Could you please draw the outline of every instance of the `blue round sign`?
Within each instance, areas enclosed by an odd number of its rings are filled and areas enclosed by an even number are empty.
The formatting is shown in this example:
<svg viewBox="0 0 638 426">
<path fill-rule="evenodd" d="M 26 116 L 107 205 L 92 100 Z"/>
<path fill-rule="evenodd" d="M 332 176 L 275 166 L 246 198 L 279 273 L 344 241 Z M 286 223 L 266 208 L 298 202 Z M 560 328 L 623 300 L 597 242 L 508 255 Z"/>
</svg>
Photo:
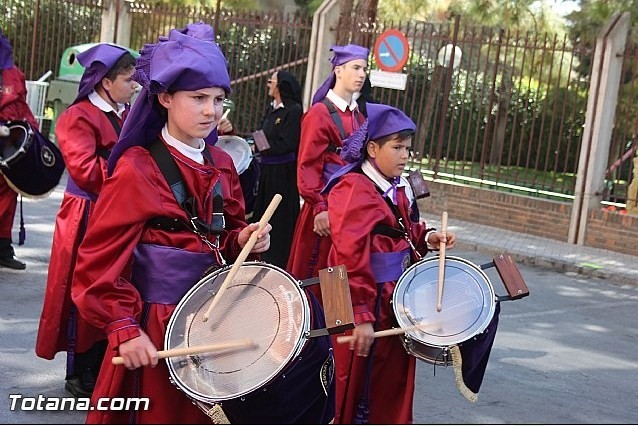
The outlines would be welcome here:
<svg viewBox="0 0 638 426">
<path fill-rule="evenodd" d="M 403 67 L 407 61 L 409 56 L 409 45 L 407 39 L 404 34 L 399 31 L 394 29 L 390 29 L 383 32 L 378 38 L 375 44 L 374 50 L 374 54 L 377 64 L 381 70 L 391 72 L 399 71 Z"/>
</svg>

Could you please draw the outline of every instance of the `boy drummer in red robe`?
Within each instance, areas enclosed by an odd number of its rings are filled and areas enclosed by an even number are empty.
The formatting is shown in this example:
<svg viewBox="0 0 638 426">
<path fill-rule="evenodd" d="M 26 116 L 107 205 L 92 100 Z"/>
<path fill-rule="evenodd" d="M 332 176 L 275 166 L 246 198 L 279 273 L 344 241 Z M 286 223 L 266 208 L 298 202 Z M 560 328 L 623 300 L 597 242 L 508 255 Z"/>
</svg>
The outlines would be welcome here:
<svg viewBox="0 0 638 426">
<path fill-rule="evenodd" d="M 411 188 L 402 174 L 406 165 L 416 126 L 404 113 L 393 107 L 380 104 L 367 104 L 368 120 L 345 141 L 341 155 L 348 164 L 335 173 L 326 188 L 332 245 L 328 257 L 328 265 L 344 264 L 347 269 L 356 327 L 353 332 L 354 340 L 348 344 L 339 344 L 333 338 L 337 382 L 335 423 L 358 423 L 365 419 L 372 424 L 403 424 L 412 422 L 412 408 L 415 378 L 415 358 L 408 355 L 398 337 L 373 338 L 373 332 L 397 326 L 390 301 L 396 282 L 406 268 L 417 259 L 415 251 L 423 254 L 445 242 L 448 249 L 454 247 L 456 236 L 451 232 L 447 232 L 447 237 L 422 223 L 411 223 L 410 211 L 414 198 Z"/>
<path fill-rule="evenodd" d="M 235 259 L 259 224 L 246 225 L 241 187 L 231 157 L 219 148 L 206 144 L 205 138 L 216 139 L 215 129 L 222 115 L 222 104 L 231 87 L 224 56 L 215 42 L 212 27 L 201 23 L 179 30 L 173 30 L 156 44 L 146 45 L 138 59 L 134 77 L 143 88 L 124 125 L 120 139 L 109 159 L 109 173 L 84 240 L 79 250 L 72 290 L 73 300 L 82 316 L 93 325 L 104 330 L 108 337 L 108 348 L 92 399 L 93 404 L 103 397 L 128 397 L 149 398 L 149 408 L 129 411 L 89 411 L 87 421 L 103 423 L 177 423 L 198 424 L 209 423 L 210 419 L 191 402 L 186 395 L 169 382 L 169 373 L 165 362 L 158 362 L 158 349 L 162 348 L 169 320 L 180 300 L 209 268 Z M 248 404 L 248 396 L 236 402 L 235 409 L 227 414 L 231 422 L 242 423 L 260 413 L 263 422 L 284 423 L 296 420 L 270 416 L 277 413 L 277 404 L 272 402 L 258 412 Z M 268 224 L 260 233 L 251 253 L 262 253 L 270 247 Z M 296 404 L 295 411 L 301 415 L 297 422 L 317 423 L 324 421 L 319 411 L 304 418 L 303 404 Z M 165 176 L 167 162 L 181 179 L 171 187 Z M 123 358 L 125 366 L 113 366 L 110 361 L 116 354 Z M 329 416 L 325 421 L 332 419 L 333 407 L 326 405 Z M 129 279 L 123 272 L 130 267 L 132 271 Z M 315 382 L 321 385 L 318 369 Z M 327 343 L 324 352 L 329 355 Z M 183 191 L 172 190 L 179 186 Z"/>
</svg>

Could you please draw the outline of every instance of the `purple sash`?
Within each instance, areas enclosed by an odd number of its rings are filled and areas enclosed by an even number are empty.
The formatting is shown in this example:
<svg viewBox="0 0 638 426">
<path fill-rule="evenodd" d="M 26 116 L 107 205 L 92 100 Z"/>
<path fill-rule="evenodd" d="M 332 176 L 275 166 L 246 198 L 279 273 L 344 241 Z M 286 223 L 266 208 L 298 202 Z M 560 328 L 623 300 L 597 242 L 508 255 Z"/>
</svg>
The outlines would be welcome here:
<svg viewBox="0 0 638 426">
<path fill-rule="evenodd" d="M 335 173 L 342 168 L 342 166 L 336 163 L 324 163 L 323 171 L 322 176 L 324 184 L 327 184 L 334 173 Z"/>
<path fill-rule="evenodd" d="M 297 159 L 296 153 L 290 151 L 289 153 L 277 155 L 262 155 L 257 158 L 260 164 L 273 165 L 285 164 L 288 163 L 293 162 Z"/>
<path fill-rule="evenodd" d="M 77 185 L 70 176 L 68 176 L 67 183 L 65 191 L 70 194 L 75 196 L 95 202 L 98 196 L 96 194 L 90 193 L 81 189 Z"/>
<path fill-rule="evenodd" d="M 410 252 L 408 248 L 399 252 L 375 253 L 371 253 L 370 258 L 370 264 L 376 283 L 382 283 L 394 281 L 397 281 L 410 264 Z"/>
<path fill-rule="evenodd" d="M 132 280 L 139 292 L 144 302 L 169 305 L 176 305 L 193 285 L 199 280 L 207 269 L 216 264 L 215 258 L 212 253 L 196 253 L 173 247 L 148 244 L 138 244 L 135 249 L 132 276 Z"/>
</svg>

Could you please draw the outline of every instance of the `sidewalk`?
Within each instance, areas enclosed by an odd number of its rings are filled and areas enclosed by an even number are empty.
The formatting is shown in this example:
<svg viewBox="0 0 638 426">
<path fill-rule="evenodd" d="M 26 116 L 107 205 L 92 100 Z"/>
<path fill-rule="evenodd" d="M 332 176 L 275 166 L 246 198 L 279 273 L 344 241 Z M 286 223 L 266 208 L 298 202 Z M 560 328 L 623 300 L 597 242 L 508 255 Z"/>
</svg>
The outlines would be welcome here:
<svg viewBox="0 0 638 426">
<path fill-rule="evenodd" d="M 620 284 L 638 286 L 638 256 L 634 256 L 612 251 L 584 246 L 575 245 L 559 241 L 506 230 L 490 226 L 448 219 L 448 229 L 454 231 L 458 238 L 456 248 L 467 250 L 486 252 L 494 255 L 501 254 L 509 254 L 516 262 L 570 272 L 574 272 L 587 276 L 611 280 Z M 428 225 L 440 228 L 440 219 L 428 217 Z"/>
</svg>

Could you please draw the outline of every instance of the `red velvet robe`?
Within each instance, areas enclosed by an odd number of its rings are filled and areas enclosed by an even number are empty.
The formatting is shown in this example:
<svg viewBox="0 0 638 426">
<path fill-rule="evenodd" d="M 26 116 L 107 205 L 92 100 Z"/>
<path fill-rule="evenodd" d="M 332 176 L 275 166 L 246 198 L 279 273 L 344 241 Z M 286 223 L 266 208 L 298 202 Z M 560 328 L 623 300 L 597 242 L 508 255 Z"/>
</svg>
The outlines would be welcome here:
<svg viewBox="0 0 638 426">
<path fill-rule="evenodd" d="M 46 359 L 52 359 L 57 352 L 70 350 L 67 338 L 68 323 L 72 305 L 70 292 L 76 254 L 92 212 L 95 203 L 88 199 L 72 194 L 67 191 L 64 195 L 56 220 L 47 279 L 47 284 L 36 344 L 36 355 Z M 56 138 L 62 152 L 69 175 L 81 190 L 98 196 L 107 175 L 107 160 L 97 155 L 96 150 L 102 149 L 111 150 L 117 141 L 118 136 L 112 124 L 104 113 L 87 99 L 83 99 L 62 113 L 56 125 Z M 95 342 L 106 338 L 102 330 L 92 326 L 76 315 L 75 352 L 86 352 Z"/>
<path fill-rule="evenodd" d="M 38 123 L 26 102 L 26 88 L 24 75 L 20 69 L 15 66 L 9 69 L 1 70 L 2 76 L 2 94 L 0 97 L 0 121 L 25 120 L 35 129 L 38 129 Z M 0 171 L 0 238 L 7 238 L 11 239 L 11 234 L 17 203 L 17 193 L 8 184 Z"/>
<path fill-rule="evenodd" d="M 318 271 L 326 267 L 326 260 L 330 244 L 330 238 L 318 236 L 313 230 L 314 226 L 314 217 L 319 213 L 327 210 L 326 196 L 319 194 L 326 182 L 322 179 L 324 164 L 329 163 L 341 165 L 345 164 L 338 153 L 328 151 L 329 144 L 333 144 L 337 147 L 342 147 L 342 141 L 338 128 L 334 123 L 326 106 L 322 103 L 316 103 L 306 113 L 302 119 L 300 142 L 297 167 L 297 183 L 300 195 L 304 200 L 297 222 L 293 238 L 287 270 L 298 279 L 304 279 L 318 276 Z M 348 110 L 342 112 L 337 109 L 347 136 L 353 132 L 352 113 Z M 359 122 L 363 123 L 364 117 L 359 112 Z"/>
<path fill-rule="evenodd" d="M 87 417 L 88 423 L 210 423 L 209 419 L 179 390 L 170 383 L 166 363 L 162 360 L 156 368 L 142 368 L 131 371 L 122 366 L 112 366 L 111 361 L 121 343 L 139 336 L 143 303 L 135 286 L 121 275 L 128 267 L 137 242 L 148 243 L 179 248 L 197 253 L 211 253 L 209 247 L 196 235 L 189 231 L 171 232 L 145 227 L 146 222 L 156 216 L 178 217 L 187 220 L 186 214 L 177 203 L 163 175 L 146 149 L 141 147 L 134 147 L 127 150 L 119 160 L 113 176 L 106 180 L 84 240 L 80 247 L 72 287 L 72 297 L 82 316 L 90 323 L 106 332 L 109 344 L 92 399 L 94 404 L 99 397 L 149 397 L 151 409 L 134 413 L 111 411 L 89 411 Z M 170 148 L 188 191 L 204 207 L 199 216 L 210 222 L 212 215 L 212 199 L 210 193 L 214 183 L 221 179 L 227 230 L 221 236 L 220 250 L 225 258 L 230 261 L 236 258 L 240 251 L 236 236 L 245 227 L 243 199 L 238 177 L 230 157 L 218 148 L 210 148 L 216 168 L 208 164 L 200 165 Z M 148 304 L 144 329 L 156 347 L 162 350 L 166 326 L 176 305 Z"/>
<path fill-rule="evenodd" d="M 399 228 L 398 222 L 393 212 L 377 190 L 375 184 L 362 173 L 351 172 L 345 175 L 330 192 L 328 198 L 332 245 L 329 252 L 328 265 L 344 264 L 347 269 L 354 314 L 355 324 L 377 321 L 375 331 L 385 330 L 397 325 L 391 303 L 396 281 L 383 283 L 379 317 L 374 318 L 378 291 L 370 265 L 370 254 L 401 251 L 410 248 L 406 240 L 371 233 L 377 223 Z M 376 338 L 370 389 L 369 424 L 403 424 L 412 422 L 412 407 L 415 377 L 415 358 L 407 354 L 399 337 Z M 362 395 L 366 377 L 368 358 L 355 356 L 346 344 L 340 344 L 333 338 L 336 369 L 336 410 L 335 423 L 349 424 L 353 423 L 357 407 Z M 425 224 L 412 224 L 410 231 L 411 240 L 421 255 L 427 251 L 425 240 L 426 231 Z M 409 203 L 403 188 L 398 190 L 399 209 L 404 223 L 409 224 Z"/>
</svg>

